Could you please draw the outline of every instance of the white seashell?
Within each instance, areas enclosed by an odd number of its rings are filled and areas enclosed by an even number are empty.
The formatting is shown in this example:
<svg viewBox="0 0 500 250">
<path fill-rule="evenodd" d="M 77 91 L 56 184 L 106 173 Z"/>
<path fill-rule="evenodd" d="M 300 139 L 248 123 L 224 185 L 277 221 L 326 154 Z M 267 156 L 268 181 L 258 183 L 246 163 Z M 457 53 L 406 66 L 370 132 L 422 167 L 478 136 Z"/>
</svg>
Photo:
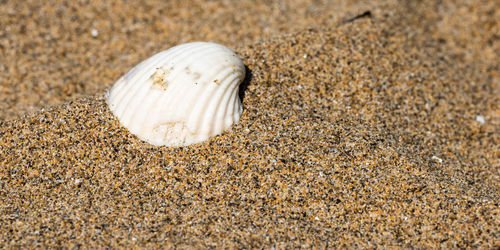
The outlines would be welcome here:
<svg viewBox="0 0 500 250">
<path fill-rule="evenodd" d="M 195 42 L 176 46 L 159 53 L 140 63 L 118 80 L 105 96 L 110 109 L 124 127 L 143 140 L 155 145 L 183 146 L 204 141 L 210 137 L 220 134 L 238 121 L 242 110 L 241 102 L 238 95 L 239 85 L 245 77 L 245 68 L 240 58 L 228 48 L 218 44 L 203 42 Z"/>
</svg>

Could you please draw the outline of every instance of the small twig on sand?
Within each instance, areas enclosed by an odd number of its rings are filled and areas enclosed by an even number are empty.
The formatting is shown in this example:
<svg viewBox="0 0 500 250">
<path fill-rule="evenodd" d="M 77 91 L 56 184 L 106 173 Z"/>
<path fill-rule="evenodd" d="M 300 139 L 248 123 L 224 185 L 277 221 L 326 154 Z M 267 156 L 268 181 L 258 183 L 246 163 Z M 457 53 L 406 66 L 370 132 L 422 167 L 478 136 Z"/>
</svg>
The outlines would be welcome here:
<svg viewBox="0 0 500 250">
<path fill-rule="evenodd" d="M 346 19 L 342 22 L 345 23 L 352 22 L 358 19 L 368 17 L 370 18 L 372 15 L 371 16 L 371 11 L 366 11 L 352 18 Z"/>
</svg>

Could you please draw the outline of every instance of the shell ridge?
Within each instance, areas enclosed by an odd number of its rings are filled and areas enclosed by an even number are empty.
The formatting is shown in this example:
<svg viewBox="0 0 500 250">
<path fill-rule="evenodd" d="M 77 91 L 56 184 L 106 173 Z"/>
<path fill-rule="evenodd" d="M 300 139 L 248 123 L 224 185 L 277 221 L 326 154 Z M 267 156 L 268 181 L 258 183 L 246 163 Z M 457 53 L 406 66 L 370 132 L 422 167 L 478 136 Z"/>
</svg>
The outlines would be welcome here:
<svg viewBox="0 0 500 250">
<path fill-rule="evenodd" d="M 238 122 L 242 114 L 243 109 L 243 105 L 239 97 L 239 88 L 235 90 L 233 94 L 235 97 L 236 101 L 232 107 L 233 112 L 232 123 L 234 123 Z M 237 114 L 239 115 L 236 115 Z"/>
<path fill-rule="evenodd" d="M 218 73 L 214 78 L 216 79 L 220 79 L 219 82 L 219 90 L 222 86 L 229 85 L 233 82 L 232 81 L 228 81 L 227 79 L 236 74 L 232 74 L 238 72 L 229 67 L 226 67 L 226 69 L 219 72 Z M 218 90 L 213 88 L 212 92 L 208 93 L 201 97 L 205 100 L 200 103 L 202 103 L 211 102 L 209 101 L 205 101 L 213 96 L 217 96 L 216 98 L 212 98 L 212 100 L 216 100 L 216 99 L 220 98 L 218 94 L 213 94 Z M 199 116 L 195 124 L 204 124 L 204 121 L 208 120 L 206 119 L 207 115 L 203 116 Z M 209 105 L 204 105 L 199 108 L 201 109 L 198 113 L 207 114 L 207 109 L 211 106 Z M 202 131 L 207 130 L 201 126 L 197 126 L 196 131 Z M 195 114 L 198 112 L 191 112 L 191 114 Z"/>
<path fill-rule="evenodd" d="M 178 102 L 186 101 L 179 98 L 179 92 L 184 92 L 189 87 L 187 83 L 183 82 L 182 83 L 172 84 L 169 86 L 167 94 L 168 98 L 161 98 L 160 104 L 158 107 L 156 112 L 162 113 L 164 112 L 163 107 L 171 107 L 171 103 Z M 203 48 L 197 48 L 197 50 L 192 51 L 194 50 L 188 51 L 185 47 L 181 54 L 180 52 L 177 56 L 182 58 L 177 61 L 177 64 L 182 64 L 177 66 L 170 75 L 170 78 L 173 79 L 179 78 L 179 75 L 183 73 L 184 69 L 183 65 L 187 64 L 183 58 L 189 58 L 187 54 L 197 52 Z"/>
<path fill-rule="evenodd" d="M 165 51 L 158 53 L 151 57 L 143 61 L 136 66 L 131 70 L 128 72 L 115 83 L 115 85 L 120 82 L 119 86 L 123 86 L 122 91 L 116 93 L 116 96 L 121 96 L 121 99 L 125 98 L 125 95 L 122 93 L 127 90 L 132 91 L 130 90 L 135 90 L 134 86 L 139 88 L 139 86 L 135 86 L 139 84 L 133 84 L 138 81 L 138 75 L 141 75 L 139 69 L 150 67 L 150 63 L 155 61 L 158 57 L 159 58 L 161 54 L 167 52 Z M 112 99 L 114 103 L 118 103 L 122 100 L 114 101 L 114 97 L 113 95 Z M 122 80 L 121 82 L 119 81 Z"/>
<path fill-rule="evenodd" d="M 206 105 L 207 101 L 213 94 L 222 84 L 226 82 L 226 79 L 230 76 L 230 72 L 233 70 L 226 67 L 220 67 L 222 68 L 226 68 L 226 70 L 220 70 L 214 74 L 217 74 L 209 78 L 214 79 L 220 79 L 218 88 L 216 87 L 212 88 L 209 93 L 206 92 L 201 94 L 199 98 L 200 101 L 196 104 L 190 112 L 191 115 L 188 119 L 188 124 L 198 124 L 193 128 L 191 130 L 196 132 L 200 132 L 201 126 L 203 120 L 203 116 L 197 115 L 203 113 L 206 109 L 208 105 Z M 223 75 L 220 77 L 218 76 Z"/>
<path fill-rule="evenodd" d="M 161 98 L 161 93 L 156 93 L 158 92 L 156 89 L 152 88 L 148 88 L 148 92 L 144 96 L 141 101 L 141 105 L 136 105 L 132 116 L 133 118 L 129 124 L 130 127 L 135 129 L 137 127 L 142 123 L 146 123 L 144 122 L 147 121 L 147 117 L 148 117 L 155 114 L 151 114 L 150 108 L 155 101 L 160 98 Z M 150 126 L 144 126 L 141 131 L 137 131 L 137 133 L 142 132 Z M 144 110 L 136 110 L 140 107 Z"/>
<path fill-rule="evenodd" d="M 238 118 L 241 114 L 241 110 L 240 109 L 236 110 L 240 105 L 241 107 L 241 102 L 239 102 L 239 97 L 235 96 L 238 92 L 239 88 L 239 84 L 238 84 L 234 87 L 233 87 L 229 95 L 228 102 L 227 104 L 222 107 L 224 107 L 224 111 L 222 117 L 223 117 L 222 121 L 223 125 L 222 124 L 222 129 L 225 129 L 229 127 L 234 121 L 236 114 L 237 114 Z M 235 79 L 238 80 L 240 79 Z"/>
<path fill-rule="evenodd" d="M 214 98 L 210 98 L 210 104 L 206 105 L 207 109 L 203 113 L 204 117 L 203 118 L 204 121 L 215 120 L 215 125 L 210 128 L 208 128 L 209 134 L 213 134 L 220 126 L 222 129 L 223 125 L 221 124 L 225 119 L 225 114 L 221 114 L 220 108 L 222 103 L 225 102 L 227 105 L 231 101 L 229 96 L 227 94 L 232 88 L 239 86 L 236 84 L 227 84 L 223 86 L 225 88 L 221 88 L 214 94 Z M 231 83 L 235 82 L 234 80 L 238 79 L 238 75 L 234 74 L 230 74 L 229 77 L 226 81 Z M 221 120 L 218 119 L 223 119 Z"/>
<path fill-rule="evenodd" d="M 239 86 L 241 81 L 240 78 L 236 78 L 232 80 L 237 82 L 236 83 L 235 85 L 233 82 L 233 85 L 230 91 L 227 95 L 229 97 L 226 97 L 228 101 L 225 105 L 221 106 L 223 107 L 223 112 L 221 116 L 220 114 L 222 126 L 221 124 L 222 131 L 230 127 L 233 122 L 231 122 L 228 124 L 227 120 L 234 121 L 235 116 L 239 117 L 241 114 L 240 109 L 236 109 L 233 107 L 241 107 L 236 105 L 242 105 L 239 101 L 239 96 L 235 95 L 235 93 L 238 93 Z"/>
<path fill-rule="evenodd" d="M 147 67 L 144 72 L 139 72 L 135 76 L 126 81 L 131 81 L 128 83 L 122 83 L 122 86 L 126 92 L 126 93 L 121 96 L 121 99 L 117 100 L 116 105 L 117 106 L 123 107 L 121 111 L 116 115 L 125 121 L 123 122 L 128 122 L 129 117 L 125 118 L 124 113 L 128 110 L 130 105 L 136 105 L 138 102 L 131 102 L 132 98 L 137 95 L 137 91 L 145 87 L 140 83 L 145 80 L 143 79 L 147 79 L 145 76 L 149 77 L 152 73 L 149 72 L 153 71 L 156 67 L 152 66 L 161 63 L 162 57 L 160 56 L 153 56 L 153 57 L 144 61 Z M 162 54 L 161 52 L 156 55 Z M 126 103 L 124 107 L 124 103 Z"/>
<path fill-rule="evenodd" d="M 191 116 L 187 117 L 188 124 L 190 129 L 190 131 L 194 132 L 199 131 L 197 126 L 194 127 L 189 124 L 193 124 L 193 118 L 192 116 L 197 113 L 196 112 L 195 110 L 199 105 L 203 105 L 204 101 L 204 94 L 207 90 L 203 88 L 199 88 L 193 95 L 193 98 L 196 98 L 200 101 L 196 102 L 191 102 L 191 104 L 186 107 L 186 113 L 191 114 Z M 209 85 L 211 84 L 219 84 L 217 83 L 212 83 L 212 81 L 219 79 L 219 81 L 226 79 L 224 78 L 219 77 L 219 74 L 223 73 L 223 69 L 227 67 L 227 65 L 221 65 L 217 67 L 217 70 L 214 70 L 214 73 L 209 75 L 204 75 L 201 82 L 208 84 L 208 88 L 210 88 L 211 94 L 218 87 L 214 86 Z M 205 95 L 209 95 L 210 94 L 205 93 Z M 198 122 L 194 123 L 198 124 Z"/>
<path fill-rule="evenodd" d="M 131 79 L 135 82 L 150 82 L 150 77 L 155 74 L 158 69 L 165 66 L 164 65 L 170 61 L 173 56 L 176 56 L 180 53 L 182 53 L 182 50 L 178 50 L 168 51 L 169 50 L 158 53 L 144 62 L 149 61 L 146 65 L 149 69 L 141 74 L 137 74 Z M 127 95 L 126 100 L 128 104 L 125 107 L 120 115 L 120 116 L 127 124 L 130 118 L 135 112 L 135 107 L 129 107 L 131 103 L 134 103 L 136 107 L 139 102 L 131 102 L 130 99 L 135 96 Z M 143 100 L 142 96 L 146 97 L 147 93 L 144 91 L 140 91 L 141 95 L 138 96 L 137 90 L 145 87 L 140 84 L 134 84 L 130 88 L 128 93 L 136 93 L 135 100 L 141 98 L 141 103 Z M 124 112 L 128 111 L 127 114 L 131 114 L 128 116 L 124 116 Z M 148 86 L 151 87 L 152 84 Z"/>
<path fill-rule="evenodd" d="M 182 65 L 178 65 L 178 66 L 175 71 L 176 72 L 172 72 L 171 77 L 173 79 L 177 78 L 179 75 L 185 73 L 185 71 L 184 71 L 186 67 L 185 65 L 189 65 L 193 63 L 194 62 L 199 61 L 199 59 L 213 51 L 203 51 L 206 50 L 204 47 L 197 47 L 199 48 L 191 49 L 192 50 L 185 49 L 182 54 L 177 55 L 178 58 L 176 62 L 177 64 L 182 63 Z M 191 55 L 196 55 L 196 57 L 195 57 Z M 204 53 L 199 53 L 201 51 Z"/>
<path fill-rule="evenodd" d="M 133 76 L 126 79 L 130 83 L 124 83 L 129 87 L 125 89 L 129 93 L 134 93 L 143 86 L 140 84 L 133 84 L 139 82 L 144 81 L 150 77 L 151 75 L 155 73 L 158 64 L 163 64 L 169 61 L 171 57 L 175 55 L 177 51 L 175 50 L 171 51 L 167 50 L 158 53 L 147 59 L 135 67 L 131 71 L 138 67 L 142 68 L 149 69 L 144 72 L 140 73 L 140 71 L 132 75 Z M 130 95 L 126 94 L 122 94 L 122 99 L 115 105 L 119 106 L 124 101 L 130 102 Z M 120 117 L 123 115 L 121 111 Z"/>
</svg>

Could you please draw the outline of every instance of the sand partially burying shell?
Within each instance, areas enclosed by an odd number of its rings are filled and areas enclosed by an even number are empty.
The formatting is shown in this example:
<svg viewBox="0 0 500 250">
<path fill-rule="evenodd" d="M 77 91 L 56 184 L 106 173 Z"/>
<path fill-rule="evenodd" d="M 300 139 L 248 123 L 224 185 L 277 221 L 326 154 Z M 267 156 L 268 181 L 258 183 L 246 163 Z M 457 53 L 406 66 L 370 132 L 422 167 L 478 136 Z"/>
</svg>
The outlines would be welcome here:
<svg viewBox="0 0 500 250">
<path fill-rule="evenodd" d="M 371 16 L 344 23 L 338 15 L 349 19 L 368 10 L 361 5 L 348 6 L 331 1 L 299 1 L 304 8 L 289 8 L 293 1 L 277 1 L 274 7 L 259 5 L 260 1 L 190 1 L 188 8 L 172 0 L 167 8 L 160 3 L 145 1 L 127 4 L 115 1 L 90 2 L 87 7 L 54 11 L 74 3 L 35 6 L 38 2 L 10 1 L 0 5 L 0 21 L 8 24 L 0 37 L 0 69 L 8 68 L 8 75 L 0 74 L 2 107 L 38 105 L 37 97 L 49 104 L 61 103 L 25 116 L 15 115 L 0 121 L 0 248 L 104 248 L 301 248 L 374 248 L 498 248 L 499 230 L 499 95 L 498 42 L 498 1 L 372 1 Z M 247 43 L 232 47 L 249 68 L 249 81 L 240 93 L 245 111 L 230 132 L 196 145 L 178 148 L 152 147 L 124 129 L 109 110 L 102 96 L 117 78 L 138 63 L 169 41 L 197 36 L 231 40 L 235 37 L 245 37 Z M 315 28 L 283 34 L 291 24 L 309 24 Z M 58 44 L 73 32 L 88 37 Z M 28 24 L 39 20 L 40 14 L 56 23 Z M 323 24 L 323 20 L 338 20 L 327 25 L 314 25 L 311 19 Z M 268 24 L 273 38 L 259 28 Z M 64 98 L 72 97 L 79 92 L 83 97 L 62 102 Z M 95 38 L 91 33 L 92 27 L 100 31 Z M 237 13 L 237 19 L 227 18 L 229 13 Z M 242 2 L 248 9 L 236 9 Z M 19 8 L 9 8 L 19 2 Z"/>
</svg>

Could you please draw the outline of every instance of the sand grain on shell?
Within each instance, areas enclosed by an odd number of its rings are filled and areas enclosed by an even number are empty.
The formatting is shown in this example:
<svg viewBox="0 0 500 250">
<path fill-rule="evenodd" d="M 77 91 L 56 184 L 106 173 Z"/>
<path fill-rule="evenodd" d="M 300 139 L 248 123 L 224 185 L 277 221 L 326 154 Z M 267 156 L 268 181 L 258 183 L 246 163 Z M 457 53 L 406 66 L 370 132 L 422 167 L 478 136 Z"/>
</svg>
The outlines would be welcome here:
<svg viewBox="0 0 500 250">
<path fill-rule="evenodd" d="M 437 19 L 447 20 L 449 28 L 457 24 L 444 13 L 433 13 L 432 4 L 425 2 L 420 5 L 397 5 L 391 12 L 350 22 L 331 29 L 311 29 L 249 44 L 235 49 L 249 69 L 251 77 L 243 98 L 244 111 L 240 120 L 230 131 L 201 144 L 180 148 L 152 147 L 127 132 L 109 112 L 101 93 L 81 98 L 28 115 L 0 122 L 0 245 L 10 247 L 104 246 L 113 247 L 271 247 L 347 246 L 352 247 L 394 246 L 411 247 L 499 247 L 499 161 L 498 66 L 482 53 L 499 47 L 498 41 L 469 43 L 468 31 L 485 33 L 496 26 L 461 23 L 463 36 L 433 25 Z M 488 5 L 473 7 L 462 15 L 488 14 Z M 484 117 L 485 123 L 475 121 L 478 114 Z"/>
</svg>

